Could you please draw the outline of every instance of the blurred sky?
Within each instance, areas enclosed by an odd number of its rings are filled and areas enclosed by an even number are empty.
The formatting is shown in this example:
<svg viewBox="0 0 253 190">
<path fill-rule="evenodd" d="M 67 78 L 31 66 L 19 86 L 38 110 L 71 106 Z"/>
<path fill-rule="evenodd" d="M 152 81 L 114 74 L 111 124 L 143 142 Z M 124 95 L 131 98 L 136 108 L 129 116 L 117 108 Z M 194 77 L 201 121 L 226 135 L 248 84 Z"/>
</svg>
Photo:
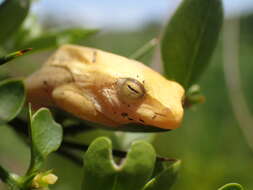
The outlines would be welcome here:
<svg viewBox="0 0 253 190">
<path fill-rule="evenodd" d="M 120 28 L 131 28 L 139 26 L 149 20 L 165 20 L 169 14 L 171 14 L 177 6 L 181 0 L 129 0 L 125 1 L 115 0 L 41 0 L 34 4 L 33 11 L 37 12 L 41 18 L 46 15 L 51 16 L 53 15 L 63 21 L 70 21 L 74 25 L 83 25 L 93 27 L 102 27 L 109 28 L 113 27 Z M 234 16 L 240 14 L 244 14 L 253 11 L 253 0 L 224 0 L 224 4 L 226 16 Z M 49 19 L 48 17 L 45 18 Z"/>
</svg>

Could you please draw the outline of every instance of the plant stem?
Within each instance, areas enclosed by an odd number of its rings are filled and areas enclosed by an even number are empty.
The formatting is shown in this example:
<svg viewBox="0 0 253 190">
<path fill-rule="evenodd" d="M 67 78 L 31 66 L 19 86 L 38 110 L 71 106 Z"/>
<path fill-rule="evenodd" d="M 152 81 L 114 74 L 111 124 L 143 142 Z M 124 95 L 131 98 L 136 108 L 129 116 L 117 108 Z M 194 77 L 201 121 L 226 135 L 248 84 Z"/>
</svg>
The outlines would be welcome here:
<svg viewBox="0 0 253 190">
<path fill-rule="evenodd" d="M 17 185 L 16 181 L 15 180 L 6 169 L 4 169 L 1 165 L 0 168 L 0 180 L 1 180 L 12 187 L 16 187 Z"/>
<path fill-rule="evenodd" d="M 158 44 L 158 39 L 156 38 L 154 38 L 152 39 L 145 44 L 134 52 L 134 53 L 129 56 L 129 58 L 137 60 L 139 60 L 144 56 L 150 51 Z"/>
<path fill-rule="evenodd" d="M 252 151 L 253 149 L 253 129 L 252 125 L 253 121 L 253 118 L 244 95 L 242 85 L 241 78 L 239 70 L 239 56 L 240 44 L 239 46 L 240 28 L 239 19 L 231 21 L 227 21 L 224 27 L 223 46 L 223 61 L 225 80 L 228 90 L 229 97 L 231 100 L 232 108 L 236 118 L 242 131 L 246 141 Z"/>
</svg>

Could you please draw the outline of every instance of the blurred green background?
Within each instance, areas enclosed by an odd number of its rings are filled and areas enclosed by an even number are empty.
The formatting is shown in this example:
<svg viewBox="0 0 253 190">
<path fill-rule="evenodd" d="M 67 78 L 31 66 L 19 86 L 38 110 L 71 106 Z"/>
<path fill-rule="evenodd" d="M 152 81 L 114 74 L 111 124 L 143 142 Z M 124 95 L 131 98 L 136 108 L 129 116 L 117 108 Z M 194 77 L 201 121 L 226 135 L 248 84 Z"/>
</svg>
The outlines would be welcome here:
<svg viewBox="0 0 253 190">
<path fill-rule="evenodd" d="M 155 137 L 153 141 L 156 150 L 159 155 L 182 159 L 182 166 L 179 179 L 173 189 L 178 190 L 186 189 L 207 190 L 216 189 L 225 183 L 234 182 L 240 183 L 247 189 L 253 188 L 253 179 L 252 175 L 253 167 L 253 150 L 251 150 L 246 142 L 233 113 L 227 88 L 224 81 L 223 58 L 222 41 L 223 39 L 221 34 L 220 42 L 216 50 L 209 68 L 204 74 L 199 83 L 206 98 L 206 102 L 194 108 L 186 110 L 184 121 L 181 128 L 170 132 L 162 133 L 158 133 Z M 83 45 L 95 47 L 123 55 L 128 56 L 143 44 L 155 36 L 159 35 L 162 30 L 163 23 L 158 21 L 151 20 L 139 28 L 123 29 L 111 28 L 101 32 L 79 43 Z M 253 114 L 253 94 L 252 87 L 253 77 L 252 73 L 253 67 L 253 14 L 250 13 L 245 16 L 231 18 L 225 22 L 236 23 L 240 20 L 240 70 L 242 77 L 242 82 L 243 92 L 246 96 L 248 106 Z M 0 126 L 0 163 L 14 171 L 21 174 L 27 168 L 29 157 L 29 150 L 20 137 L 19 137 L 7 126 Z M 51 155 L 48 161 L 46 168 L 53 168 L 55 173 L 60 179 L 53 189 L 63 190 L 76 189 L 80 187 L 82 172 L 81 168 L 67 160 L 56 155 Z M 44 51 L 22 58 L 3 67 L 2 69 L 14 76 L 24 76 L 36 69 L 50 55 L 51 51 Z M 116 148 L 120 146 L 112 131 L 96 130 L 85 134 L 81 134 L 72 138 L 78 141 L 89 143 L 95 136 L 106 135 L 112 137 Z M 59 16 L 54 18 L 52 15 L 44 15 L 45 18 L 53 17 L 52 19 L 43 19 L 42 24 L 42 30 L 46 31 L 53 28 L 61 28 L 64 22 L 68 25 L 68 21 L 63 21 Z M 151 62 L 151 54 L 144 58 L 144 62 Z M 5 189 L 1 183 L 0 184 L 0 189 Z M 118 136 L 122 135 L 117 131 Z"/>
</svg>

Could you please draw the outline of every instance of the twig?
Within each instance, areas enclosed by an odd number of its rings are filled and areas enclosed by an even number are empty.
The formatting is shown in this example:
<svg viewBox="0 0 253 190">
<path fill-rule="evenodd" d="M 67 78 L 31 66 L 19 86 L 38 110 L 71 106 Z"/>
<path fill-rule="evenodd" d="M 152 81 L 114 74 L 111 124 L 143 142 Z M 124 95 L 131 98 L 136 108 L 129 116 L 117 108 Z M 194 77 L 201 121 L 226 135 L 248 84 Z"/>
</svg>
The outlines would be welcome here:
<svg viewBox="0 0 253 190">
<path fill-rule="evenodd" d="M 223 64 L 224 68 L 225 80 L 229 93 L 229 97 L 231 100 L 232 108 L 236 118 L 242 131 L 248 145 L 253 151 L 253 119 L 250 111 L 247 105 L 243 91 L 241 85 L 241 79 L 239 69 L 239 38 L 240 34 L 239 27 L 239 19 L 235 20 L 227 21 L 224 28 L 223 45 L 223 57 L 224 59 Z"/>
<path fill-rule="evenodd" d="M 141 47 L 135 51 L 132 55 L 129 56 L 129 58 L 139 60 L 144 56 L 150 51 L 158 44 L 158 40 L 157 38 L 153 38 L 153 39 L 149 41 Z"/>
<path fill-rule="evenodd" d="M 29 49 L 25 49 L 14 52 L 2 57 L 0 57 L 0 65 L 1 65 L 7 62 L 13 60 L 11 59 L 15 59 L 15 58 L 23 55 L 28 52 L 32 50 L 31 48 L 27 48 Z"/>
</svg>

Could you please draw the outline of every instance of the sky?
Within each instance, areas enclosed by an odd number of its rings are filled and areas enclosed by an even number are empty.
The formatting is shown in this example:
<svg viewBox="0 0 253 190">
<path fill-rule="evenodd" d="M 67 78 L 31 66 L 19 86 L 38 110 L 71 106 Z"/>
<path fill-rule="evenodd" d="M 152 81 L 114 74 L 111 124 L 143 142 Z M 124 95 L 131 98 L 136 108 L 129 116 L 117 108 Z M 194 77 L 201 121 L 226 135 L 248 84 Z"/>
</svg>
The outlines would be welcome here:
<svg viewBox="0 0 253 190">
<path fill-rule="evenodd" d="M 49 18 L 44 16 L 47 15 L 54 16 L 64 22 L 65 21 L 70 22 L 75 25 L 83 25 L 92 27 L 107 28 L 113 27 L 120 28 L 128 28 L 137 27 L 146 22 L 150 20 L 160 20 L 164 21 L 175 9 L 181 0 L 129 0 L 125 1 L 115 0 L 40 0 L 34 5 L 32 10 L 38 14 L 40 18 Z M 225 13 L 227 17 L 235 16 L 236 15 L 245 14 L 251 11 L 253 12 L 253 0 L 223 0 L 224 2 Z"/>
</svg>

